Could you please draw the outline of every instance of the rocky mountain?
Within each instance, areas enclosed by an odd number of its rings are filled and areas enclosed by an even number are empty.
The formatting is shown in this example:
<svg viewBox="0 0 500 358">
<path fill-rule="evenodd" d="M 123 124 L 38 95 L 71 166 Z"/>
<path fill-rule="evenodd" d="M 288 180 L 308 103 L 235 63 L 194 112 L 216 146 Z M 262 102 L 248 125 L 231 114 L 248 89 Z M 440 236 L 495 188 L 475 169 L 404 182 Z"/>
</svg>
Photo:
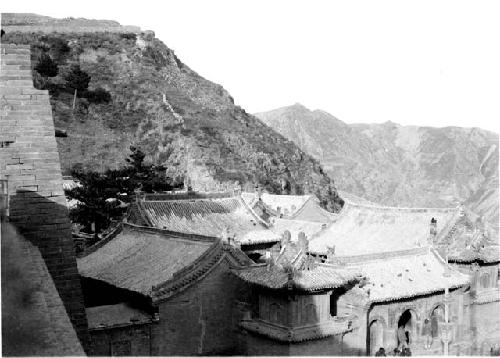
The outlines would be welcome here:
<svg viewBox="0 0 500 358">
<path fill-rule="evenodd" d="M 297 144 L 303 150 L 319 160 L 329 174 L 335 181 L 338 188 L 371 201 L 393 206 L 420 206 L 435 207 L 452 206 L 463 202 L 474 211 L 483 216 L 494 226 L 498 228 L 498 177 L 499 139 L 498 134 L 477 128 L 464 128 L 454 127 L 438 128 L 411 126 L 403 126 L 389 122 L 381 124 L 355 124 L 349 125 L 321 110 L 310 110 L 299 104 L 290 106 L 255 115 L 262 121 Z"/>
<path fill-rule="evenodd" d="M 57 76 L 52 77 L 33 70 L 35 87 L 49 90 L 55 123 L 61 136 L 57 138 L 63 170 L 67 172 L 76 165 L 87 169 L 100 170 L 124 165 L 131 145 L 138 146 L 147 154 L 147 161 L 167 166 L 172 177 L 188 176 L 194 189 L 208 189 L 240 183 L 248 189 L 257 184 L 273 193 L 314 193 L 319 197 L 323 205 L 332 211 L 338 210 L 342 203 L 331 180 L 324 172 L 318 161 L 301 150 L 298 146 L 234 104 L 233 99 L 224 88 L 203 78 L 185 64 L 150 31 L 142 31 L 134 27 L 123 27 L 111 21 L 76 19 L 55 19 L 28 14 L 2 14 L 2 29 L 6 32 L 2 39 L 5 43 L 31 44 L 33 68 L 48 55 L 58 66 Z"/>
</svg>

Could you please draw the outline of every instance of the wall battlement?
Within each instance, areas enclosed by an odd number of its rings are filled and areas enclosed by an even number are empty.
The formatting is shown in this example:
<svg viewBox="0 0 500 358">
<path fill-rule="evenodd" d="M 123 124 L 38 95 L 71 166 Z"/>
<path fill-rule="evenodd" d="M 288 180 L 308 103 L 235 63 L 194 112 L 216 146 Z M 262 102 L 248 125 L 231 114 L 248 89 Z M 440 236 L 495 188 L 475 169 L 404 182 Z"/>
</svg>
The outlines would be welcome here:
<svg viewBox="0 0 500 358">
<path fill-rule="evenodd" d="M 0 179 L 8 181 L 8 194 L 9 220 L 23 236 L 38 247 L 47 266 L 75 330 L 84 348 L 88 348 L 88 337 L 87 323 L 71 232 L 71 225 L 62 184 L 61 170 L 48 91 L 37 90 L 33 86 L 31 71 L 31 54 L 29 46 L 2 44 L 0 48 L 1 67 L 0 80 Z"/>
</svg>

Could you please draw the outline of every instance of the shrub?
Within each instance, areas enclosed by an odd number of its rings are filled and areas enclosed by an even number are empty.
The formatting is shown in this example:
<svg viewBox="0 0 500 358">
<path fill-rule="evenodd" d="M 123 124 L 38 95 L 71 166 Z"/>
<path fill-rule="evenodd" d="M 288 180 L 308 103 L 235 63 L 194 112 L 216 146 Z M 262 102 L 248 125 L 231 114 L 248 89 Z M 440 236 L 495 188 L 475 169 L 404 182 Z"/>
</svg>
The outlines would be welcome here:
<svg viewBox="0 0 500 358">
<path fill-rule="evenodd" d="M 41 75 L 44 77 L 55 77 L 58 73 L 58 68 L 57 64 L 53 61 L 51 57 L 45 53 L 42 53 L 38 60 L 38 62 L 34 69 Z"/>
<path fill-rule="evenodd" d="M 136 38 L 136 34 L 132 33 L 122 33 L 121 35 L 120 33 L 120 37 L 128 40 L 134 40 L 135 42 Z"/>
<path fill-rule="evenodd" d="M 88 91 L 85 93 L 85 97 L 89 100 L 90 103 L 94 103 L 98 104 L 103 103 L 109 103 L 111 100 L 111 96 L 109 92 L 104 89 L 100 87 L 92 91 Z"/>
</svg>

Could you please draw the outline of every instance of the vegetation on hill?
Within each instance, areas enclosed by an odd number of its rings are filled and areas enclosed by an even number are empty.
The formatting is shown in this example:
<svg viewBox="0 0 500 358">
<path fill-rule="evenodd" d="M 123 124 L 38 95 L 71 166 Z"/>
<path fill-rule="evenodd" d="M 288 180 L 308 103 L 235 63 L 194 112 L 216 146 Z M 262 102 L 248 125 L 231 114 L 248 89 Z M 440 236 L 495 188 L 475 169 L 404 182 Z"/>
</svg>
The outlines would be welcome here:
<svg viewBox="0 0 500 358">
<path fill-rule="evenodd" d="M 173 52 L 149 32 L 137 34 L 127 33 L 33 33 L 7 32 L 3 40 L 10 43 L 31 44 L 34 66 L 43 54 L 49 55 L 58 66 L 58 75 L 46 79 L 35 71 L 35 85 L 49 89 L 56 127 L 67 132 L 67 137 L 57 138 L 63 170 L 67 173 L 77 164 L 83 169 L 104 172 L 108 169 L 117 169 L 124 163 L 129 146 L 134 145 L 146 153 L 146 161 L 155 165 L 165 165 L 169 170 L 168 175 L 173 178 L 190 177 L 194 189 L 213 188 L 216 184 L 239 182 L 246 189 L 259 185 L 271 193 L 315 193 L 329 211 L 338 211 L 343 203 L 330 179 L 317 161 L 298 148 L 294 143 L 280 135 L 253 116 L 234 104 L 232 97 L 220 86 L 204 79 L 180 61 Z M 84 73 L 89 76 L 88 88 L 84 90 L 85 78 Z M 82 82 L 78 89 L 76 82 Z"/>
</svg>

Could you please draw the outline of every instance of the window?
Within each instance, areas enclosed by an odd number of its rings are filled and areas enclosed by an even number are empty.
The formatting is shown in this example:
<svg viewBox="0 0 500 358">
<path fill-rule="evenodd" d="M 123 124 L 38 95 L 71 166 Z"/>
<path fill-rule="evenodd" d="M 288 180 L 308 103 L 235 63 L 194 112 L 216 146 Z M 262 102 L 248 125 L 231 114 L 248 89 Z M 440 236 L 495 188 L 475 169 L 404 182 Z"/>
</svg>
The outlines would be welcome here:
<svg viewBox="0 0 500 358">
<path fill-rule="evenodd" d="M 332 292 L 330 296 L 330 315 L 333 316 L 337 316 L 337 304 L 339 297 L 337 293 L 336 292 Z"/>
<path fill-rule="evenodd" d="M 276 303 L 272 303 L 269 310 L 270 318 L 269 320 L 274 323 L 283 323 L 283 311 L 282 306 Z"/>
<path fill-rule="evenodd" d="M 489 285 L 490 277 L 488 273 L 483 273 L 485 274 L 481 275 L 480 282 L 480 284 L 482 288 L 486 288 L 490 286 Z"/>
<path fill-rule="evenodd" d="M 316 323 L 317 319 L 316 306 L 313 304 L 308 304 L 306 307 L 306 323 Z"/>
</svg>

